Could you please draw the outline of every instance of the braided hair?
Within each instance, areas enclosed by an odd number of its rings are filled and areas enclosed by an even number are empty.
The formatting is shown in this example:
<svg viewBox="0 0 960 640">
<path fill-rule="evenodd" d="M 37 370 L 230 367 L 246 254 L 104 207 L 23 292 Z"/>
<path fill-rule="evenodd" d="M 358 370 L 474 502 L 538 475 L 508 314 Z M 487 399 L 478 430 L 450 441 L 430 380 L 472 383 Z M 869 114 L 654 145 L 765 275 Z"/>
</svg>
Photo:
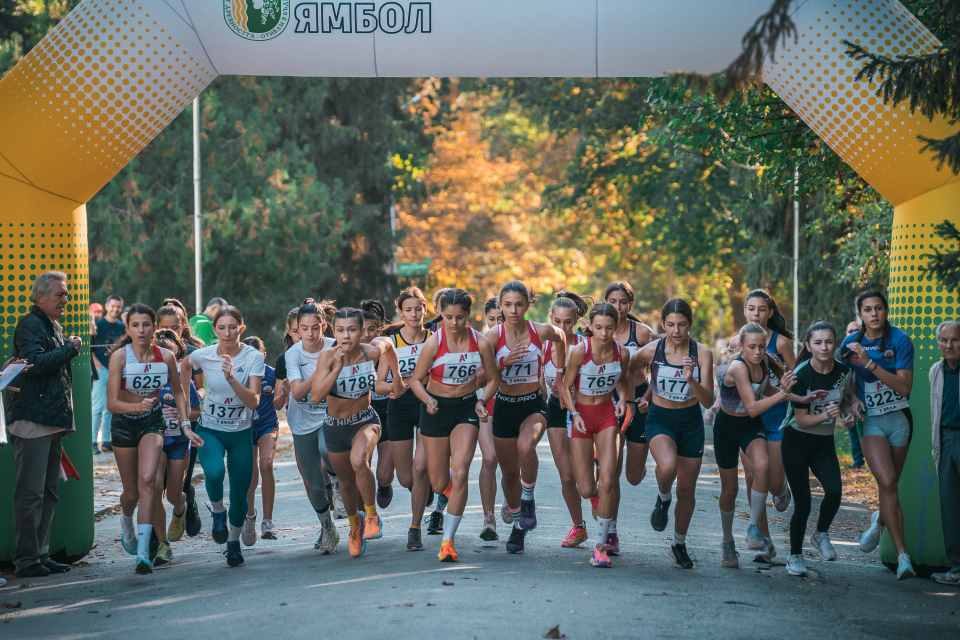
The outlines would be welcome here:
<svg viewBox="0 0 960 640">
<path fill-rule="evenodd" d="M 883 305 L 885 310 L 889 309 L 888 301 L 885 295 L 881 292 L 873 290 L 860 292 L 855 301 L 856 313 L 860 314 L 863 304 L 867 299 L 874 298 L 880 299 Z M 885 317 L 884 325 L 879 346 L 879 353 L 883 354 L 886 350 L 886 340 L 890 334 L 891 328 L 888 317 Z M 866 334 L 866 327 L 865 323 L 861 322 L 860 327 L 856 335 L 855 342 L 861 343 Z M 852 352 L 848 350 L 842 357 L 843 361 L 851 358 Z"/>
</svg>

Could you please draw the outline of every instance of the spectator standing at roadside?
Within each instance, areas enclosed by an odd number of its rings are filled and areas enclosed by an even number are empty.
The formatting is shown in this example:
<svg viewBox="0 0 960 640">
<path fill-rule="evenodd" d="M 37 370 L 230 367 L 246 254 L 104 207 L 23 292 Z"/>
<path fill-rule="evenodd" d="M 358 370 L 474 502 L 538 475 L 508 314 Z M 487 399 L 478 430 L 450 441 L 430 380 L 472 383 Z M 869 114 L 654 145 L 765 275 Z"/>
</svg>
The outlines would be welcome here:
<svg viewBox="0 0 960 640">
<path fill-rule="evenodd" d="M 960 586 L 960 322 L 948 321 L 940 324 L 935 332 L 942 359 L 931 367 L 929 374 L 930 386 L 933 455 L 939 477 L 940 504 L 942 528 L 946 553 L 953 567 L 944 573 L 934 573 L 930 577 L 939 583 Z"/>
<path fill-rule="evenodd" d="M 97 341 L 91 343 L 105 346 L 90 348 L 96 374 L 92 383 L 92 438 L 94 453 L 99 454 L 98 438 L 104 450 L 112 451 L 111 434 L 111 426 L 112 414 L 107 410 L 106 401 L 110 347 L 125 334 L 125 325 L 119 320 L 123 307 L 123 299 L 116 295 L 109 295 L 104 308 L 105 315 L 96 321 L 94 328 Z"/>
<path fill-rule="evenodd" d="M 50 270 L 38 276 L 32 286 L 31 297 L 34 303 L 29 313 L 18 320 L 13 341 L 13 358 L 24 358 L 31 367 L 17 378 L 18 392 L 7 395 L 6 418 L 14 455 L 16 481 L 13 505 L 15 545 L 14 563 L 17 577 L 39 577 L 69 571 L 69 565 L 57 563 L 49 558 L 50 526 L 56 506 L 62 454 L 61 437 L 75 430 L 71 390 L 72 381 L 71 360 L 79 354 L 82 339 L 72 334 L 67 340 L 58 321 L 63 315 L 69 297 L 65 273 Z"/>
<path fill-rule="evenodd" d="M 194 336 L 203 341 L 206 346 L 217 344 L 218 340 L 213 328 L 213 319 L 220 307 L 228 305 L 227 301 L 219 297 L 214 297 L 209 300 L 203 313 L 190 318 L 189 323 Z"/>
<path fill-rule="evenodd" d="M 848 429 L 851 446 L 851 450 L 853 461 L 851 468 L 862 468 L 864 465 L 864 459 L 860 441 L 856 428 L 851 425 Z M 859 322 L 855 320 L 848 323 L 845 332 L 846 336 L 857 333 L 860 328 Z"/>
</svg>

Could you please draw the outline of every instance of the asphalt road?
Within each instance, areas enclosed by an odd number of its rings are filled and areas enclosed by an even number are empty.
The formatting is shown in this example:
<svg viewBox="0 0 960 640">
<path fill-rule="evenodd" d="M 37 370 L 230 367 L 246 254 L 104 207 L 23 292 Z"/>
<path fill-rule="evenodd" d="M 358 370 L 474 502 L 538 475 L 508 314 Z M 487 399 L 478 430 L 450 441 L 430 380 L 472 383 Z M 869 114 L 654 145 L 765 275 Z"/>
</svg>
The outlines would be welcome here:
<svg viewBox="0 0 960 640">
<path fill-rule="evenodd" d="M 624 487 L 619 527 L 622 551 L 611 570 L 591 568 L 587 549 L 561 549 L 560 540 L 570 526 L 546 438 L 541 445 L 541 473 L 537 489 L 539 527 L 527 536 L 525 555 L 507 555 L 504 549 L 508 528 L 499 522 L 500 542 L 484 543 L 477 537 L 482 523 L 476 481 L 480 455 L 474 460 L 470 502 L 456 538 L 460 564 L 441 564 L 436 560 L 441 536 L 424 536 L 426 550 L 415 554 L 404 550 L 409 512 L 408 493 L 395 483 L 396 499 L 384 512 L 384 538 L 370 543 L 364 557 L 352 559 L 346 549 L 347 520 L 338 521 L 341 537 L 338 555 L 321 557 L 312 548 L 319 529 L 304 493 L 295 462 L 289 455 L 277 459 L 278 496 L 274 519 L 282 529 L 280 539 L 244 548 L 245 567 L 229 570 L 218 546 L 206 534 L 174 544 L 174 563 L 144 577 L 133 573 L 134 560 L 119 547 L 119 517 L 107 517 L 96 525 L 97 547 L 84 563 L 66 575 L 20 581 L 10 576 L 0 592 L 0 638 L 55 638 L 119 637 L 154 638 L 296 638 L 334 633 L 338 637 L 399 638 L 636 638 L 640 637 L 781 638 L 956 638 L 960 632 L 960 590 L 920 579 L 897 582 L 874 554 L 863 554 L 855 544 L 869 512 L 857 504 L 844 503 L 833 532 L 839 560 L 829 563 L 815 559 L 807 542 L 808 579 L 789 577 L 783 567 L 754 564 L 743 543 L 747 520 L 739 518 L 734 522 L 742 568 L 720 568 L 719 482 L 710 447 L 699 483 L 697 510 L 686 542 L 697 567 L 690 572 L 674 568 L 668 556 L 668 532 L 653 532 L 648 517 L 656 497 L 651 458 L 647 478 L 639 487 Z M 781 515 L 771 509 L 772 533 L 783 562 L 788 551 L 786 528 L 791 510 Z M 742 486 L 737 511 L 747 510 Z M 204 530 L 209 533 L 210 519 L 204 514 Z M 559 625 L 557 635 L 543 635 Z M 206 499 L 201 484 L 197 498 Z"/>
</svg>

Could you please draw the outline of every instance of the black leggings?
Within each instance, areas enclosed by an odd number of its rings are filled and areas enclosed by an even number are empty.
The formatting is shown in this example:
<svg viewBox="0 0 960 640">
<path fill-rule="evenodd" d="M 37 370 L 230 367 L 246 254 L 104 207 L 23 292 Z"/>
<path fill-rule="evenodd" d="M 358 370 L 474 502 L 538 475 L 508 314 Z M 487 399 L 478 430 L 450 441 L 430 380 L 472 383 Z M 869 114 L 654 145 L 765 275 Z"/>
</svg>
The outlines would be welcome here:
<svg viewBox="0 0 960 640">
<path fill-rule="evenodd" d="M 793 495 L 794 511 L 790 523 L 791 555 L 802 554 L 803 541 L 811 508 L 811 493 L 809 471 L 813 474 L 823 487 L 824 497 L 821 503 L 817 531 L 827 532 L 840 507 L 842 495 L 842 484 L 839 464 L 835 448 L 833 435 L 819 435 L 803 432 L 791 427 L 784 429 L 781 447 L 783 465 L 788 483 Z"/>
</svg>

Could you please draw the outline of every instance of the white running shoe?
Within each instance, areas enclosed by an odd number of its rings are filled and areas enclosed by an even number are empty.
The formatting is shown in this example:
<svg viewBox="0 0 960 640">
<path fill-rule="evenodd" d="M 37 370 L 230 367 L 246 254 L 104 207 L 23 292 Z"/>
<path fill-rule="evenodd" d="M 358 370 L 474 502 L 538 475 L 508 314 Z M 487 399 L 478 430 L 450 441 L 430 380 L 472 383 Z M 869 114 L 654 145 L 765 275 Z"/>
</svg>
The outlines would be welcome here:
<svg viewBox="0 0 960 640">
<path fill-rule="evenodd" d="M 833 547 L 828 533 L 822 533 L 816 531 L 811 535 L 810 540 L 811 544 L 816 548 L 821 559 L 828 561 L 835 561 L 837 558 L 837 554 Z"/>
<path fill-rule="evenodd" d="M 328 521 L 321 526 L 321 533 L 318 547 L 320 555 L 336 554 L 339 541 L 339 534 L 334 525 L 333 521 L 328 511 Z"/>
<path fill-rule="evenodd" d="M 333 499 L 331 504 L 334 518 L 339 519 L 345 518 L 347 516 L 345 509 L 339 489 L 335 488 L 333 491 Z"/>
<path fill-rule="evenodd" d="M 769 538 L 763 537 L 763 548 L 756 553 L 753 560 L 755 562 L 760 562 L 770 564 L 772 564 L 773 559 L 778 555 L 772 540 Z"/>
<path fill-rule="evenodd" d="M 513 517 L 510 511 L 509 507 L 505 501 L 503 502 L 501 509 L 501 519 L 505 524 L 510 525 L 513 523 Z"/>
<path fill-rule="evenodd" d="M 960 586 L 960 571 L 950 571 L 943 573 L 934 573 L 930 575 L 931 579 L 941 584 L 956 586 Z"/>
<path fill-rule="evenodd" d="M 731 541 L 732 542 L 722 542 L 721 546 L 722 552 L 721 566 L 731 568 L 739 568 L 739 555 L 736 549 L 735 542 Z"/>
<path fill-rule="evenodd" d="M 861 535 L 860 544 L 861 551 L 869 553 L 875 550 L 879 544 L 881 536 L 885 527 L 878 524 L 881 512 L 875 511 L 871 517 L 871 526 Z"/>
<path fill-rule="evenodd" d="M 790 555 L 787 562 L 786 567 L 788 574 L 794 576 L 807 576 L 807 570 L 802 555 Z"/>
<path fill-rule="evenodd" d="M 748 549 L 755 550 L 762 550 L 764 547 L 764 538 L 756 525 L 750 524 L 748 528 L 746 536 L 746 545 Z"/>
<path fill-rule="evenodd" d="M 252 516 L 246 516 L 241 533 L 241 540 L 245 546 L 253 546 L 257 540 L 257 532 L 256 525 L 257 515 L 256 513 Z"/>
<path fill-rule="evenodd" d="M 791 499 L 791 493 L 788 486 L 782 496 L 774 496 L 773 501 L 775 507 L 778 512 L 785 512 L 789 506 Z"/>
<path fill-rule="evenodd" d="M 904 552 L 899 554 L 898 559 L 897 580 L 901 580 L 909 578 L 916 578 L 916 573 L 913 567 L 909 555 Z"/>
<path fill-rule="evenodd" d="M 265 518 L 261 523 L 261 538 L 265 540 L 274 540 L 278 539 L 278 530 L 272 520 L 272 519 Z"/>
<path fill-rule="evenodd" d="M 125 527 L 125 519 L 121 514 L 121 541 L 123 549 L 130 555 L 136 555 L 138 551 L 138 535 L 132 517 L 129 520 L 130 524 Z"/>
</svg>

